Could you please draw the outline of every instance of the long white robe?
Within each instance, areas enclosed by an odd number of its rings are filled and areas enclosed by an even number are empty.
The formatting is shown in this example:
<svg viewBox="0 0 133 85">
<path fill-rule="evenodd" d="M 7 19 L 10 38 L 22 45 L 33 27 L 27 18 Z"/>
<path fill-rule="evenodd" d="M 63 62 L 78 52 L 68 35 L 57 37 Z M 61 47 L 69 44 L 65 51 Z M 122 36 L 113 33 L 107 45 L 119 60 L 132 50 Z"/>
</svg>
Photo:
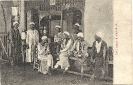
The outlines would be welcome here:
<svg viewBox="0 0 133 85">
<path fill-rule="evenodd" d="M 29 45 L 29 49 L 27 49 L 26 56 L 26 62 L 33 62 L 33 58 L 35 55 L 35 46 L 37 46 L 39 42 L 39 36 L 38 31 L 34 29 L 35 30 L 31 30 L 31 29 L 27 31 L 26 41 L 26 45 L 27 43 Z"/>
<path fill-rule="evenodd" d="M 47 52 L 51 51 L 49 49 L 49 45 L 47 46 L 42 46 L 39 42 L 38 47 L 38 58 L 41 62 L 40 66 L 38 70 L 44 74 L 46 74 L 48 72 L 47 69 L 49 67 L 53 68 L 53 58 L 51 54 L 49 53 L 48 55 Z"/>
<path fill-rule="evenodd" d="M 70 39 L 69 39 L 67 44 L 66 45 L 63 50 L 59 51 L 62 53 L 59 55 L 60 60 L 56 63 L 56 65 L 60 65 L 61 66 L 61 70 L 62 69 L 70 67 L 69 62 L 69 58 L 68 60 L 69 54 L 69 52 L 71 48 L 72 44 L 72 40 Z"/>
</svg>

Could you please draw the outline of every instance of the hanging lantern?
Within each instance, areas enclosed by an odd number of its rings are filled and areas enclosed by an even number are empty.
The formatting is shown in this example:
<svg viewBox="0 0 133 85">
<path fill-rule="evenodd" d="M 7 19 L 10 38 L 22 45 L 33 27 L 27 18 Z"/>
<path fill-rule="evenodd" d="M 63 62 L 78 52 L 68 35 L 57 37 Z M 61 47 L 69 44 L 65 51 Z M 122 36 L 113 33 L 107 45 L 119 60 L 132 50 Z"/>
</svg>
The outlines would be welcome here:
<svg viewBox="0 0 133 85">
<path fill-rule="evenodd" d="M 23 30 L 21 34 L 21 38 L 22 40 L 26 40 L 26 34 L 24 30 Z"/>
</svg>

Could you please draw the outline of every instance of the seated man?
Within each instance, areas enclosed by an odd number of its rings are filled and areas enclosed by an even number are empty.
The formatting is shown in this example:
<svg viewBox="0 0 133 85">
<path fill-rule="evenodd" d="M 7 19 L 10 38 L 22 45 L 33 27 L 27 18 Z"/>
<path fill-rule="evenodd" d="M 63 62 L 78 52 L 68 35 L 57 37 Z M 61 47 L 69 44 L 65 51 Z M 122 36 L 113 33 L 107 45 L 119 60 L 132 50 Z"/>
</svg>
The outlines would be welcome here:
<svg viewBox="0 0 133 85">
<path fill-rule="evenodd" d="M 75 42 L 73 46 L 73 49 L 72 50 L 74 54 L 74 57 L 77 57 L 78 61 L 76 61 L 72 64 L 72 67 L 74 65 L 75 70 L 79 71 L 82 68 L 80 67 L 82 62 L 83 63 L 84 62 L 85 63 L 84 61 L 85 61 L 88 56 L 88 52 L 87 52 L 88 45 L 84 39 L 83 37 L 83 33 L 81 32 L 77 34 L 77 40 Z M 80 62 L 79 61 L 80 61 Z M 87 63 L 87 62 L 86 63 Z"/>
<path fill-rule="evenodd" d="M 83 33 L 81 32 L 77 34 L 77 39 L 74 44 L 73 48 L 74 56 L 77 57 L 88 57 L 88 55 L 87 51 L 88 45 L 84 39 L 83 37 Z"/>
<path fill-rule="evenodd" d="M 58 68 L 58 66 L 61 66 L 61 69 L 65 69 L 65 71 L 68 70 L 69 66 L 70 67 L 69 63 L 69 59 L 68 56 L 69 58 L 69 53 L 72 46 L 73 45 L 72 40 L 70 37 L 70 34 L 68 32 L 64 32 L 65 38 L 63 41 L 65 41 L 63 49 L 60 51 L 60 55 L 59 56 L 60 60 L 56 63 L 55 68 Z"/>
<path fill-rule="evenodd" d="M 42 37 L 42 42 L 38 44 L 38 59 L 42 62 L 40 64 L 39 71 L 44 74 L 48 73 L 49 75 L 50 71 L 50 68 L 53 68 L 53 58 L 51 54 L 50 53 L 49 44 L 47 42 L 47 37 L 45 36 Z"/>
</svg>

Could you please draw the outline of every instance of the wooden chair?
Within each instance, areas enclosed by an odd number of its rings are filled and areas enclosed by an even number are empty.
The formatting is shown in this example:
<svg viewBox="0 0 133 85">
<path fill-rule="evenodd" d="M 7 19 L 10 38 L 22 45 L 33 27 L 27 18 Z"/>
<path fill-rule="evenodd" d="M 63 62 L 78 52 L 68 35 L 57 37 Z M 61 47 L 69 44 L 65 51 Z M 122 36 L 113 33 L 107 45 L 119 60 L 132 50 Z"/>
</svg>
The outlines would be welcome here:
<svg viewBox="0 0 133 85">
<path fill-rule="evenodd" d="M 109 69 L 114 69 L 112 67 L 110 67 L 110 65 L 113 66 L 113 51 L 112 51 L 112 47 L 109 47 L 107 52 L 107 57 L 106 57 L 106 68 L 105 69 L 106 69 L 106 75 L 108 79 L 113 79 L 111 77 L 113 77 L 113 70 L 109 70 Z M 110 73 L 110 76 L 109 76 L 109 73 Z M 111 73 L 110 72 L 111 72 Z"/>
<path fill-rule="evenodd" d="M 79 62 L 81 67 L 80 66 L 81 70 L 80 68 L 80 73 L 76 72 L 73 71 L 73 72 L 70 73 L 77 74 L 81 75 L 81 79 L 83 77 L 84 73 L 84 66 L 86 66 L 87 65 L 86 60 L 86 58 L 80 58 L 76 56 L 74 57 L 70 57 L 69 59 Z"/>
<path fill-rule="evenodd" d="M 37 69 L 38 70 L 40 66 L 40 60 L 38 58 L 38 49 L 36 47 L 35 54 L 33 66 L 33 69 Z"/>
</svg>

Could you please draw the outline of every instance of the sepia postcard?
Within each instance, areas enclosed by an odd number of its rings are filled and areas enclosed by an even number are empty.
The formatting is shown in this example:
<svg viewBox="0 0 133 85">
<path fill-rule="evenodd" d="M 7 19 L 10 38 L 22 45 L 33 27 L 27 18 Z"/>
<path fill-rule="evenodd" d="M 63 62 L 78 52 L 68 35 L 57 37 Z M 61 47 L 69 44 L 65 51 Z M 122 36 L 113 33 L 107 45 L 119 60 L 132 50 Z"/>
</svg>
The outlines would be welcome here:
<svg viewBox="0 0 133 85">
<path fill-rule="evenodd" d="M 132 0 L 0 0 L 0 63 L 0 85 L 109 85 L 118 84 L 133 85 L 133 52 L 132 47 L 133 40 L 132 35 L 132 9 Z"/>
</svg>

